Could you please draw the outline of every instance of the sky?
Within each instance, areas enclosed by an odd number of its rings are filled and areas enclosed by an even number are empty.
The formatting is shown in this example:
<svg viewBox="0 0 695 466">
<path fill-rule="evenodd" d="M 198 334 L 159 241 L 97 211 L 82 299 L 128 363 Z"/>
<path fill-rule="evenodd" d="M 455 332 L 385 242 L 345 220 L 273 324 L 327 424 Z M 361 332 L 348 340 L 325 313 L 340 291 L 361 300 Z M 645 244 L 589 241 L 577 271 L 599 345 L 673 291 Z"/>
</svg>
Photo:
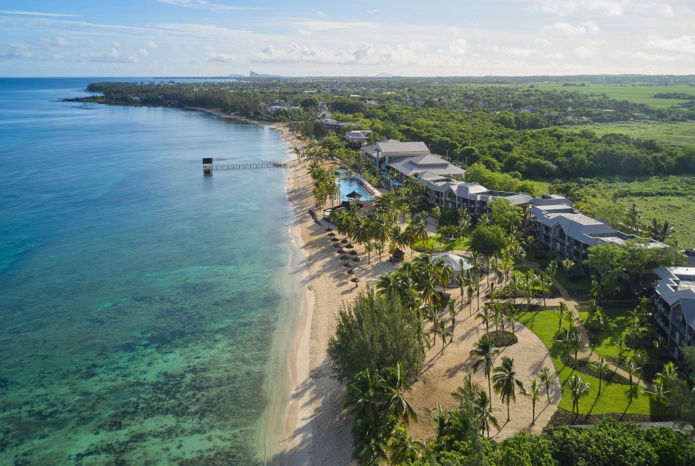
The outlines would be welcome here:
<svg viewBox="0 0 695 466">
<path fill-rule="evenodd" d="M 291 76 L 373 76 L 383 73 L 399 76 L 510 76 L 600 74 L 695 74 L 695 1 L 687 0 L 322 0 L 0 0 L 0 77 L 207 77 L 254 72 Z"/>
</svg>

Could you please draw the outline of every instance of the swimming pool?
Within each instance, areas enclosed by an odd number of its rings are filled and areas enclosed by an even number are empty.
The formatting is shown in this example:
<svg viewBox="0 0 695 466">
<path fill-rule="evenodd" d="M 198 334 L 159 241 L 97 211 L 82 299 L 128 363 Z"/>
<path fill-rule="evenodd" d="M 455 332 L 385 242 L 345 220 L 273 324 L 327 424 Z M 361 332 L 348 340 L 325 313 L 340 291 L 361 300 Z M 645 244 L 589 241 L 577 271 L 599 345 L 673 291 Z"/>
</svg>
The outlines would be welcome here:
<svg viewBox="0 0 695 466">
<path fill-rule="evenodd" d="M 360 183 L 354 180 L 346 179 L 337 179 L 336 182 L 340 188 L 340 198 L 342 201 L 351 200 L 346 196 L 354 190 L 361 195 L 360 200 L 365 200 L 369 201 L 372 200 L 372 196 L 368 193 Z"/>
</svg>

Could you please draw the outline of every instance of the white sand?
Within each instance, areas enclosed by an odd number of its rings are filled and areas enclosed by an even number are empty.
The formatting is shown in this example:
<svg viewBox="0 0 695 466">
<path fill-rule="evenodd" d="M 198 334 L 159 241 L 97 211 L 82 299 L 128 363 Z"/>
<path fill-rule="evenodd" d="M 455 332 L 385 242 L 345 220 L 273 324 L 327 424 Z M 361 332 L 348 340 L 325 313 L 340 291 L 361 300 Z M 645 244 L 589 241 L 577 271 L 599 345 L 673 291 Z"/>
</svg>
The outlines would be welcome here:
<svg viewBox="0 0 695 466">
<path fill-rule="evenodd" d="M 395 266 L 373 254 L 369 265 L 363 247 L 355 245 L 362 260 L 356 268 L 360 281 L 358 288 L 352 283 L 323 226 L 317 225 L 308 212 L 316 205 L 311 194 L 312 181 L 307 171 L 308 161 L 293 162 L 288 187 L 288 196 L 297 218 L 290 233 L 301 253 L 295 267 L 303 293 L 301 311 L 292 336 L 288 359 L 291 391 L 287 398 L 286 416 L 275 429 L 269 429 L 268 452 L 278 452 L 267 459 L 274 464 L 301 465 L 336 465 L 351 464 L 350 421 L 342 410 L 344 389 L 331 375 L 331 363 L 327 353 L 328 341 L 334 335 L 337 316 L 341 303 L 349 303 L 361 288 L 374 284 L 380 275 L 394 270 Z M 467 355 L 484 331 L 478 320 L 469 316 L 468 306 L 458 313 L 453 343 L 446 346 L 444 354 L 440 356 L 441 340 L 426 355 L 425 369 L 407 397 L 419 415 L 419 422 L 411 425 L 409 432 L 415 439 L 426 440 L 434 437 L 434 426 L 427 421 L 426 409 L 434 407 L 437 402 L 446 407 L 456 406 L 451 395 L 462 382 L 474 361 Z M 493 407 L 501 428 L 499 432 L 492 431 L 492 438 L 496 440 L 507 438 L 524 429 L 537 433 L 541 431 L 557 408 L 562 393 L 556 380 L 551 388 L 551 403 L 547 402 L 544 389 L 536 407 L 536 420 L 532 422 L 531 400 L 518 395 L 510 410 L 510 422 L 506 422 L 506 407 L 494 394 Z M 542 342 L 528 329 L 516 323 L 519 343 L 505 349 L 497 359 L 505 355 L 513 357 L 517 376 L 526 386 L 542 367 L 552 367 L 549 354 Z M 282 133 L 292 155 L 303 144 L 283 124 L 271 124 Z M 487 381 L 480 372 L 473 377 L 483 388 L 487 388 Z M 230 117 L 219 112 L 211 112 L 220 117 Z M 459 291 L 450 289 L 456 299 Z"/>
</svg>

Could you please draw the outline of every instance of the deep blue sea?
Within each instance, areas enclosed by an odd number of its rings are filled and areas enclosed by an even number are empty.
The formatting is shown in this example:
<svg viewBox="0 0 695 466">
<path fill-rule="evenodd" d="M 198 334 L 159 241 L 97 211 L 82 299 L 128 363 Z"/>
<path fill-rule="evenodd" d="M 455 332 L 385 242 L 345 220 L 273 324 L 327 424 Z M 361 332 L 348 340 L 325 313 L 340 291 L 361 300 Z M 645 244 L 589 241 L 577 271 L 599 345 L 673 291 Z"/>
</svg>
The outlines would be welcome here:
<svg viewBox="0 0 695 466">
<path fill-rule="evenodd" d="M 275 374 L 269 362 L 278 326 L 298 311 L 297 299 L 282 286 L 292 251 L 288 231 L 293 218 L 285 191 L 286 169 L 219 171 L 204 177 L 200 158 L 213 157 L 216 162 L 289 160 L 288 150 L 278 133 L 266 127 L 241 124 L 199 113 L 173 109 L 122 107 L 60 102 L 61 98 L 84 96 L 87 83 L 106 79 L 0 79 L 0 390 L 0 464 L 252 464 L 259 461 L 261 419 L 270 401 Z"/>
</svg>

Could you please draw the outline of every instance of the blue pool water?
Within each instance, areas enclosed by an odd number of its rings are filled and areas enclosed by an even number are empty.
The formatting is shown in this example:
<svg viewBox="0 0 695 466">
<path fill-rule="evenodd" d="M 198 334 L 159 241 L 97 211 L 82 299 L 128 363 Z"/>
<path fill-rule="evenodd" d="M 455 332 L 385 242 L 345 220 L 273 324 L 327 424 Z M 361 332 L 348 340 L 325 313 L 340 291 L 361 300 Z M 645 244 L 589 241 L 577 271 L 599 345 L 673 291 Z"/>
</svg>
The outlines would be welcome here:
<svg viewBox="0 0 695 466">
<path fill-rule="evenodd" d="M 346 196 L 354 190 L 361 195 L 360 200 L 365 200 L 367 201 L 372 200 L 372 196 L 368 193 L 360 183 L 356 181 L 347 179 L 339 179 L 335 181 L 340 186 L 340 199 L 344 201 L 350 199 Z"/>
</svg>

